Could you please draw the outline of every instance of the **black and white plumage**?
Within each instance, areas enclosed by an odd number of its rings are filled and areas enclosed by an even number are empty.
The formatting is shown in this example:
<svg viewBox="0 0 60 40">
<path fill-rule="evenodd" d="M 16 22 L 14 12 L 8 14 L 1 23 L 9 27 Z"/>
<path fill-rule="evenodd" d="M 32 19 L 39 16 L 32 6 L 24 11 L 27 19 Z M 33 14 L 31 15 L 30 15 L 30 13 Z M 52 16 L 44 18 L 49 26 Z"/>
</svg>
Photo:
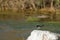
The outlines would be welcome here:
<svg viewBox="0 0 60 40">
<path fill-rule="evenodd" d="M 41 29 L 39 28 L 44 27 L 44 25 L 36 25 L 37 29 Z"/>
<path fill-rule="evenodd" d="M 35 27 L 43 27 L 45 25 L 38 25 Z"/>
</svg>

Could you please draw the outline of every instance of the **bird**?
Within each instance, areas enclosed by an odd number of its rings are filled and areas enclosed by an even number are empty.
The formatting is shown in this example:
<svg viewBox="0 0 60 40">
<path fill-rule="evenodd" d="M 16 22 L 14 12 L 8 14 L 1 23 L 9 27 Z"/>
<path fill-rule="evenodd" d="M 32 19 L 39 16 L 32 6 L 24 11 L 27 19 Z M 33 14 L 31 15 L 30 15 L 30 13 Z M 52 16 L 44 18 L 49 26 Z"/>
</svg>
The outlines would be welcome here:
<svg viewBox="0 0 60 40">
<path fill-rule="evenodd" d="M 36 27 L 43 27 L 45 25 L 36 25 Z"/>
<path fill-rule="evenodd" d="M 39 28 L 44 27 L 44 25 L 36 25 L 37 29 L 41 29 Z"/>
</svg>

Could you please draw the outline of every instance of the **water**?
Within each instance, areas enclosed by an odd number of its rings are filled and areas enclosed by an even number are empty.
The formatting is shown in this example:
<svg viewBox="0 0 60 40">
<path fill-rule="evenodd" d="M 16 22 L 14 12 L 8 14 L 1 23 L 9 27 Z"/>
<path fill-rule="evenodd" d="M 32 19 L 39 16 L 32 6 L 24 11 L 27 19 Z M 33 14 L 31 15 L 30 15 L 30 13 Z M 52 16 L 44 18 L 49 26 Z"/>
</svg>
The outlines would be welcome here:
<svg viewBox="0 0 60 40">
<path fill-rule="evenodd" d="M 6 30 L 32 30 L 37 29 L 36 26 L 37 24 L 42 25 L 40 24 L 44 24 L 45 27 L 41 28 L 41 29 L 45 30 L 49 30 L 59 32 L 60 34 L 60 22 L 58 23 L 50 23 L 46 22 L 42 23 L 38 22 L 26 22 L 14 21 L 0 21 L 0 29 L 1 31 L 4 27 Z M 1 29 L 1 27 L 2 27 L 2 28 Z M 51 30 L 51 28 L 52 28 L 52 29 Z"/>
<path fill-rule="evenodd" d="M 40 24 L 44 24 L 45 27 L 41 28 L 43 30 L 49 30 L 53 31 L 58 32 L 60 33 L 60 22 L 58 23 L 54 23 L 42 22 L 26 22 L 14 21 L 0 21 L 0 30 L 4 29 L 5 31 L 5 29 L 8 30 L 32 30 L 37 29 L 36 26 L 37 24 L 42 25 Z M 51 28 L 52 28 L 52 29 L 51 30 Z"/>
<path fill-rule="evenodd" d="M 60 22 L 55 23 L 43 22 L 26 22 L 14 21 L 0 21 L 0 40 L 17 40 L 18 39 L 22 40 L 24 39 L 19 39 L 22 37 L 26 39 L 29 35 L 32 30 L 37 29 L 36 26 L 37 24 L 41 25 L 44 24 L 44 28 L 43 26 L 40 30 L 48 30 L 53 32 L 60 33 Z M 18 35 L 19 35 L 19 36 L 18 37 Z"/>
</svg>

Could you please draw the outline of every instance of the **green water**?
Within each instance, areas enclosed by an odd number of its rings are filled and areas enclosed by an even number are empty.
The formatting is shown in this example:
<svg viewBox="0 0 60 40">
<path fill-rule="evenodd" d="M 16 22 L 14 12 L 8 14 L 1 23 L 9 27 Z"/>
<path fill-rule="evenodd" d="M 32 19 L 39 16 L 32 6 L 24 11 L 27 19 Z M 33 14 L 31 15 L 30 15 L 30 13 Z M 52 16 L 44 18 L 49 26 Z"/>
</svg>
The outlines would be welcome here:
<svg viewBox="0 0 60 40">
<path fill-rule="evenodd" d="M 44 24 L 44 27 L 40 29 L 43 30 L 50 30 L 51 31 L 60 33 L 60 22 L 54 22 L 56 23 L 52 22 L 26 22 L 14 21 L 0 21 L 0 26 L 2 26 L 2 27 L 5 26 L 10 27 L 6 29 L 11 30 L 11 29 L 18 30 L 33 30 L 38 28 L 34 27 L 38 24 L 40 25 Z M 2 29 L 0 27 L 0 29 L 1 31 Z"/>
<path fill-rule="evenodd" d="M 37 24 L 41 25 L 44 24 L 44 28 L 43 26 L 40 30 L 46 30 L 51 31 L 56 33 L 60 33 L 60 22 L 54 22 L 56 23 L 52 22 L 26 22 L 14 21 L 0 21 L 0 40 L 16 40 L 18 38 L 19 39 L 21 37 L 25 38 L 26 40 L 27 38 L 30 34 L 31 31 L 37 29 L 36 26 Z M 13 30 L 14 30 L 18 30 L 15 32 Z M 19 33 L 19 32 L 23 32 L 24 33 Z M 12 30 L 14 32 L 11 32 L 11 30 Z M 28 32 L 28 30 L 29 30 L 29 31 Z M 21 38 L 21 40 L 22 40 L 22 39 Z"/>
</svg>

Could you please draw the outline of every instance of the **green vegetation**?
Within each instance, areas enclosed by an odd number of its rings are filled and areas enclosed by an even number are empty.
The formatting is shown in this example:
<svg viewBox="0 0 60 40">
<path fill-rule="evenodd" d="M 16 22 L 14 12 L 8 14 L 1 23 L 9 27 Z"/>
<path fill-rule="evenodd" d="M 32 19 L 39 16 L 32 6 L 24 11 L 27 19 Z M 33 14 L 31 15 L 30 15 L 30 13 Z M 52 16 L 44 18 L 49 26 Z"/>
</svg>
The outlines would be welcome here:
<svg viewBox="0 0 60 40">
<path fill-rule="evenodd" d="M 30 17 L 28 16 L 33 16 L 31 17 L 35 16 L 46 15 L 48 15 L 50 20 L 52 21 L 53 19 L 53 21 L 58 20 L 60 20 L 60 18 L 57 17 L 57 14 L 60 13 L 60 8 L 59 10 L 60 6 L 59 8 L 60 4 L 60 0 L 27 0 L 29 1 L 25 0 L 24 1 L 22 0 L 1 0 L 0 3 L 0 15 L 3 15 L 1 16 L 0 17 L 0 19 L 4 19 L 3 20 L 7 19 L 11 20 L 9 19 L 20 20 L 27 20 L 25 19 Z M 60 17 L 60 16 L 59 15 L 59 17 Z M 56 17 L 56 18 L 55 19 L 55 17 Z M 59 19 L 56 19 L 57 18 Z M 34 20 L 35 20 L 35 19 L 34 18 Z"/>
<path fill-rule="evenodd" d="M 28 22 L 34 22 L 35 20 L 35 22 L 39 20 L 38 18 L 29 16 L 26 20 Z"/>
</svg>

